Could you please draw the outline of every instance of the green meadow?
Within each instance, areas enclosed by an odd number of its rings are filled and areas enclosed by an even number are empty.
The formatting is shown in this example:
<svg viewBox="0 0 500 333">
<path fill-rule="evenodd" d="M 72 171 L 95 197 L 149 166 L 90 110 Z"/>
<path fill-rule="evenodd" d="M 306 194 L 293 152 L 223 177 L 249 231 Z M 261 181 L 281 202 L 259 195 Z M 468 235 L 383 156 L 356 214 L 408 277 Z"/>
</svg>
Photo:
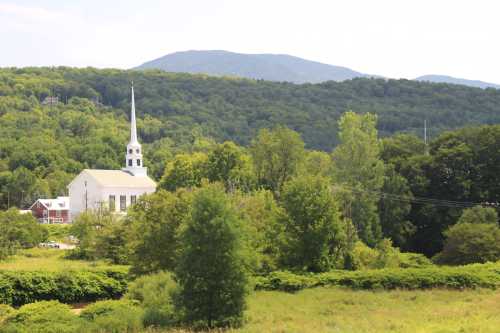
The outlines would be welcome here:
<svg viewBox="0 0 500 333">
<path fill-rule="evenodd" d="M 424 291 L 354 291 L 349 289 L 320 287 L 300 291 L 296 293 L 290 293 L 271 291 L 261 291 L 253 293 L 249 298 L 248 309 L 246 313 L 246 324 L 241 328 L 226 332 L 246 332 L 250 333 L 271 332 L 291 332 L 304 333 L 308 332 L 369 333 L 450 333 L 454 332 L 475 333 L 498 333 L 500 329 L 500 291 L 483 289 L 458 291 L 437 289 Z M 146 332 L 176 332 L 169 330 L 150 330 Z"/>
</svg>

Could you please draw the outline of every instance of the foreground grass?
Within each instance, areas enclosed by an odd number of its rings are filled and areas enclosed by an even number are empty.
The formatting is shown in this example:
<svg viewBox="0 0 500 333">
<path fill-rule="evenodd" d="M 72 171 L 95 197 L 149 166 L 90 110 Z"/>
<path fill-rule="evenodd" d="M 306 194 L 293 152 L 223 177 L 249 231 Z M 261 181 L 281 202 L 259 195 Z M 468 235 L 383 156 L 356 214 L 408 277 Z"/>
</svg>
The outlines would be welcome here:
<svg viewBox="0 0 500 333">
<path fill-rule="evenodd" d="M 294 294 L 275 291 L 259 291 L 249 297 L 248 320 L 244 327 L 228 332 L 302 332 L 377 333 L 395 332 L 402 333 L 438 333 L 459 332 L 496 333 L 500 332 L 500 291 L 488 290 L 468 290 L 464 291 L 446 290 L 406 291 L 356 291 L 336 287 L 307 289 Z M 147 332 L 171 332 L 167 330 L 150 330 Z"/>
<path fill-rule="evenodd" d="M 17 255 L 7 258 L 6 260 L 0 261 L 0 270 L 19 271 L 53 271 L 76 270 L 85 270 L 99 268 L 120 267 L 118 266 L 109 264 L 104 261 L 95 261 L 73 260 L 65 259 L 66 250 L 41 248 L 40 248 L 32 248 L 34 249 L 22 250 Z"/>
</svg>

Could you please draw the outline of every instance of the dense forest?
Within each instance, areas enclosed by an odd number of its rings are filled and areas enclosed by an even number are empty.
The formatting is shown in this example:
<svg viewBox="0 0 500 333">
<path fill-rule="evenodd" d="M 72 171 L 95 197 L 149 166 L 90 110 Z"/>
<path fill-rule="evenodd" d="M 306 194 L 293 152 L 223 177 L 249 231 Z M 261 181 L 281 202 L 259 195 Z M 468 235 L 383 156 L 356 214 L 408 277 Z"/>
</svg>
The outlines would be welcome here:
<svg viewBox="0 0 500 333">
<path fill-rule="evenodd" d="M 58 68 L 0 69 L 0 209 L 16 206 L 25 208 L 36 198 L 65 194 L 68 181 L 84 168 L 120 168 L 123 164 L 125 144 L 128 136 L 129 88 L 132 80 L 136 90 L 139 133 L 144 146 L 145 163 L 162 188 L 173 192 L 181 187 L 199 186 L 203 179 L 226 182 L 227 188 L 236 187 L 245 191 L 265 188 L 279 195 L 281 187 L 291 176 L 302 174 L 322 176 L 344 183 L 359 200 L 346 200 L 355 203 L 366 202 L 366 206 L 342 208 L 351 212 L 353 221 L 364 221 L 365 225 L 357 225 L 362 241 L 372 246 L 386 236 L 402 249 L 433 255 L 442 249 L 445 229 L 457 222 L 464 209 L 475 205 L 500 201 L 499 177 L 500 173 L 500 127 L 496 125 L 470 127 L 449 132 L 444 130 L 470 125 L 500 123 L 500 91 L 492 89 L 485 90 L 453 85 L 424 83 L 404 80 L 355 79 L 351 81 L 301 85 L 167 73 L 156 71 L 134 71 Z M 347 139 L 338 134 L 340 116 L 351 109 L 357 113 L 374 115 L 368 122 L 375 132 L 366 137 L 366 145 L 378 148 L 363 152 L 357 167 L 352 166 L 353 160 L 334 160 L 343 150 L 334 148 Z M 283 170 L 273 170 L 265 163 L 276 154 L 277 159 L 283 151 L 273 153 L 273 142 L 287 148 L 286 156 L 297 156 L 296 160 L 286 162 L 289 174 L 277 175 Z M 373 168 L 379 172 L 373 184 L 358 186 L 352 173 L 356 169 Z M 414 134 L 420 134 L 424 118 L 431 124 L 433 140 L 427 148 Z M 225 153 L 239 157 L 228 170 L 209 157 Z M 58 104 L 43 104 L 46 96 L 58 96 Z M 364 124 L 355 136 L 361 146 Z M 258 132 L 264 128 L 278 128 L 273 132 Z M 270 147 L 268 152 L 254 147 Z M 374 164 L 367 165 L 371 153 Z M 348 171 L 341 175 L 339 165 Z"/>
</svg>

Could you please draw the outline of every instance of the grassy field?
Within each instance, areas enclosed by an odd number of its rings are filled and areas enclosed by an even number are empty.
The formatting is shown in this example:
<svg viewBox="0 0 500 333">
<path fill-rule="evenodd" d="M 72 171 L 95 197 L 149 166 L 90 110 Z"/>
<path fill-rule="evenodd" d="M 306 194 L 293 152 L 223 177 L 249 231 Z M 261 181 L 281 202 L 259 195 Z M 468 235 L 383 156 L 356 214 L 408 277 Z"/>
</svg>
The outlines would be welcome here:
<svg viewBox="0 0 500 333">
<path fill-rule="evenodd" d="M 463 291 L 441 290 L 415 291 L 355 291 L 335 287 L 333 288 L 317 288 L 304 290 L 294 294 L 263 291 L 257 292 L 250 296 L 247 314 L 248 320 L 244 327 L 224 332 L 279 332 L 316 333 L 320 332 L 357 333 L 500 333 L 500 291 L 486 290 L 467 290 Z M 170 331 L 150 330 L 146 332 L 165 333 Z"/>
<path fill-rule="evenodd" d="M 29 271 L 51 271 L 74 270 L 89 269 L 110 267 L 110 264 L 103 261 L 93 261 L 73 260 L 65 259 L 66 250 L 40 248 L 34 248 L 20 251 L 17 255 L 7 258 L 6 260 L 0 261 L 0 270 Z"/>
<path fill-rule="evenodd" d="M 445 290 L 415 291 L 382 291 L 378 292 L 364 291 L 355 291 L 337 288 L 316 288 L 301 291 L 296 294 L 289 294 L 281 292 L 257 292 L 249 299 L 248 323 L 240 332 L 368 332 L 372 333 L 385 332 L 482 332 L 500 333 L 500 291 L 482 290 L 455 291 Z"/>
</svg>

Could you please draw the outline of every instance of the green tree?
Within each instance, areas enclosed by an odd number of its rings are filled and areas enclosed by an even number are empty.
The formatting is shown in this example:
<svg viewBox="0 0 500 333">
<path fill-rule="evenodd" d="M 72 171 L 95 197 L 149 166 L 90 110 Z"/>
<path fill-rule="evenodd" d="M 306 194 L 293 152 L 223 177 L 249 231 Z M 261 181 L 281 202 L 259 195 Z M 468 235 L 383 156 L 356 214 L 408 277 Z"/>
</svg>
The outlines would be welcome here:
<svg viewBox="0 0 500 333">
<path fill-rule="evenodd" d="M 272 190 L 275 194 L 279 195 L 283 184 L 294 176 L 300 169 L 304 160 L 305 154 L 304 143 L 301 138 L 299 133 L 284 127 L 279 126 L 272 130 L 264 129 L 260 130 L 258 136 L 252 141 L 250 149 L 252 156 L 257 177 L 259 183 L 265 187 Z"/>
<path fill-rule="evenodd" d="M 470 208 L 464 210 L 457 223 L 483 224 L 498 224 L 498 216 L 497 212 L 494 208 L 490 207 L 484 207 L 479 205 L 474 207 Z"/>
<path fill-rule="evenodd" d="M 224 142 L 224 143 L 216 145 L 214 149 L 208 153 L 207 170 L 207 177 L 210 182 L 223 182 L 227 189 L 238 188 L 242 188 L 247 190 L 251 188 L 253 184 L 253 172 L 249 158 L 242 149 L 232 142 Z"/>
<path fill-rule="evenodd" d="M 271 191 L 267 190 L 258 190 L 253 192 L 247 193 L 238 192 L 233 194 L 231 198 L 238 209 L 239 216 L 244 222 L 242 236 L 251 251 L 249 255 L 253 260 L 250 262 L 252 270 L 256 273 L 269 272 L 277 269 L 280 250 L 279 245 L 282 241 L 284 229 L 283 225 L 279 220 L 284 213 L 282 208 L 277 203 Z"/>
<path fill-rule="evenodd" d="M 317 272 L 327 271 L 339 264 L 343 256 L 345 237 L 345 231 L 340 219 L 337 205 L 332 195 L 328 179 L 318 176 L 305 176 L 293 179 L 286 183 L 283 190 L 281 201 L 286 213 L 284 218 L 286 239 L 284 246 L 284 255 L 282 259 L 286 266 L 301 270 Z"/>
<path fill-rule="evenodd" d="M 234 326 L 241 323 L 245 304 L 245 296 L 247 292 L 247 279 L 244 267 L 244 258 L 241 251 L 242 243 L 240 239 L 240 223 L 223 189 L 216 185 L 210 185 L 199 190 L 194 196 L 191 217 L 181 237 L 181 253 L 179 263 L 175 271 L 177 281 L 180 287 L 177 306 L 184 315 L 184 320 L 198 327 Z"/>
<path fill-rule="evenodd" d="M 490 261 L 494 262 L 500 259 L 500 229 L 496 224 L 486 223 L 459 223 L 449 228 L 445 233 L 445 240 L 443 250 L 437 255 L 433 259 L 437 262 L 442 264 L 459 265 L 474 263 L 482 263 Z"/>
<path fill-rule="evenodd" d="M 20 214 L 16 208 L 12 208 L 6 211 L 0 211 L 0 260 L 16 253 L 19 248 L 30 248 L 36 246 L 47 238 L 48 234 L 47 230 L 41 226 L 31 214 Z"/>
<path fill-rule="evenodd" d="M 138 201 L 129 211 L 126 221 L 128 232 L 128 243 L 131 250 L 131 257 L 132 271 L 137 274 L 142 274 L 165 270 L 172 271 L 175 267 L 180 246 L 179 233 L 181 226 L 185 224 L 190 212 L 192 193 L 184 189 L 180 189 L 173 193 L 161 190 L 149 195 L 141 197 Z"/>
<path fill-rule="evenodd" d="M 360 116 L 353 112 L 346 112 L 339 121 L 339 136 L 341 143 L 332 153 L 333 161 L 333 179 L 347 194 L 342 196 L 343 205 L 349 207 L 348 212 L 358 232 L 359 237 L 368 245 L 373 246 L 380 240 L 382 235 L 380 223 L 377 211 L 377 204 L 378 198 L 375 192 L 379 191 L 383 187 L 384 173 L 384 164 L 380 157 L 380 144 L 378 140 L 376 126 L 377 116 L 369 113 Z"/>
<path fill-rule="evenodd" d="M 407 219 L 411 209 L 411 202 L 413 196 L 410 190 L 406 179 L 396 172 L 393 164 L 388 164 L 385 169 L 384 184 L 382 188 L 383 196 L 381 196 L 378 206 L 378 208 L 383 235 L 392 239 L 396 246 L 402 248 L 407 249 L 410 247 L 408 243 L 410 238 L 415 232 L 415 226 Z"/>
<path fill-rule="evenodd" d="M 201 185 L 202 179 L 206 177 L 206 171 L 207 155 L 203 153 L 194 153 L 192 154 L 180 154 L 175 156 L 174 160 L 167 165 L 165 172 L 159 184 L 159 187 L 169 191 L 174 191 L 179 188 L 184 187 L 188 188 L 191 187 L 197 187 Z"/>
<path fill-rule="evenodd" d="M 116 264 L 123 264 L 128 263 L 128 252 L 126 234 L 122 220 L 105 208 L 94 210 L 89 210 L 78 215 L 71 226 L 70 233 L 78 238 L 79 242 L 77 247 L 71 254 L 72 257 L 91 260 L 102 259 L 107 259 Z"/>
</svg>

